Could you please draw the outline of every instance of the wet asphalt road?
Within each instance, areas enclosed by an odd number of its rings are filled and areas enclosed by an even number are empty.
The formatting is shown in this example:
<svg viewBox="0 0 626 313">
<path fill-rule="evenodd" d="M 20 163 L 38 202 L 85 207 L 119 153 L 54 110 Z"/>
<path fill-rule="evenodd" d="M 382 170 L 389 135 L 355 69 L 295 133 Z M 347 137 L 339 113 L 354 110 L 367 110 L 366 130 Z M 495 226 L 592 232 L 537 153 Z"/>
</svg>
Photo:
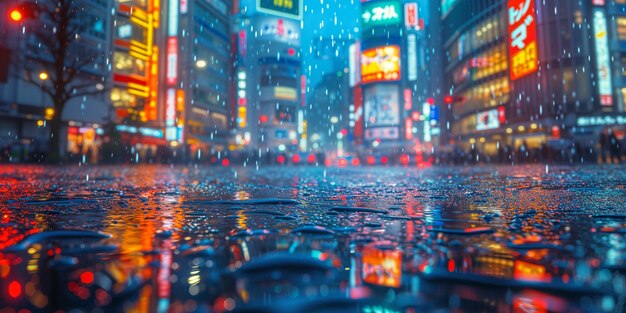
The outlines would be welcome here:
<svg viewBox="0 0 626 313">
<path fill-rule="evenodd" d="M 415 312 L 626 312 L 626 167 L 549 167 L 544 166 L 448 168 L 352 168 L 342 169 L 269 167 L 265 168 L 107 167 L 77 166 L 58 168 L 0 165 L 0 312 Z"/>
</svg>

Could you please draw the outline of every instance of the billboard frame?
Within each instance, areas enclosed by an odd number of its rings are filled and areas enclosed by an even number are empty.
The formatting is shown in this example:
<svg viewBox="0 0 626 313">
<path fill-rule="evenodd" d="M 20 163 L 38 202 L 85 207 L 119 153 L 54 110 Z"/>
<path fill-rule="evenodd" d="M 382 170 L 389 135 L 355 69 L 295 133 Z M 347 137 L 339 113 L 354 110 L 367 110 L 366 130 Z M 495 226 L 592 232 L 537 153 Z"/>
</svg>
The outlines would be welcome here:
<svg viewBox="0 0 626 313">
<path fill-rule="evenodd" d="M 261 0 L 256 0 L 256 8 L 257 12 L 268 14 L 273 16 L 277 16 L 285 18 L 297 20 L 303 20 L 304 0 L 297 0 L 299 8 L 298 9 L 299 14 L 298 16 L 275 10 L 263 8 L 261 5 Z"/>
</svg>

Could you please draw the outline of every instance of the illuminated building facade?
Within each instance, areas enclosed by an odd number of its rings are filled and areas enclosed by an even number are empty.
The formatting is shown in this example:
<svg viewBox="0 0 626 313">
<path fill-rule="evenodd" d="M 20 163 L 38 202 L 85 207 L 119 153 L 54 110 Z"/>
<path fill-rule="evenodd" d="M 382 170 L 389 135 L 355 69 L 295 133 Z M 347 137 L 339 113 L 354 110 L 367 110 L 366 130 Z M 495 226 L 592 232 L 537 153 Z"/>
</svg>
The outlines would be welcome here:
<svg viewBox="0 0 626 313">
<path fill-rule="evenodd" d="M 164 130 L 162 126 L 163 114 L 159 105 L 158 93 L 160 69 L 160 37 L 158 32 L 162 25 L 161 7 L 167 2 L 160 0 L 115 0 L 114 5 L 115 12 L 113 26 L 112 78 L 113 84 L 110 94 L 110 99 L 112 107 L 111 118 L 115 122 L 124 142 L 130 145 L 141 154 L 147 153 L 155 154 L 158 146 L 166 145 Z"/>
<path fill-rule="evenodd" d="M 0 158 L 11 162 L 30 161 L 38 161 L 44 151 L 48 148 L 50 135 L 49 122 L 56 114 L 61 114 L 63 122 L 61 142 L 62 148 L 72 158 L 83 159 L 87 162 L 96 161 L 101 140 L 102 126 L 107 120 L 108 108 L 108 100 L 104 93 L 73 98 L 66 105 L 63 112 L 55 112 L 51 98 L 36 85 L 50 86 L 55 74 L 48 72 L 52 65 L 41 66 L 50 61 L 50 56 L 45 54 L 43 46 L 31 32 L 34 27 L 41 27 L 41 21 L 25 18 L 19 22 L 9 20 L 9 10 L 15 8 L 17 1 L 3 1 L 0 5 L 0 80 L 0 151 L 5 152 Z M 110 74 L 109 66 L 110 62 L 111 22 L 111 1 L 106 0 L 98 1 L 81 0 L 72 3 L 82 11 L 76 21 L 85 27 L 71 44 L 67 54 L 68 66 L 71 60 L 90 60 L 89 64 L 83 65 L 73 78 L 72 82 L 80 86 L 93 86 L 99 90 L 103 90 L 108 87 Z M 27 71 L 32 76 L 34 84 L 26 82 Z"/>
<path fill-rule="evenodd" d="M 353 130 L 357 142 L 363 142 L 365 151 L 377 151 L 417 153 L 429 152 L 438 141 L 439 129 L 438 105 L 441 95 L 441 84 L 438 55 L 435 51 L 440 45 L 437 36 L 428 35 L 439 31 L 439 18 L 432 18 L 438 6 L 430 1 L 375 0 L 361 3 L 361 41 L 350 48 L 350 84 L 353 88 L 354 109 Z"/>
<path fill-rule="evenodd" d="M 489 158 L 497 156 L 502 150 L 519 151 L 521 147 L 537 152 L 552 148 L 558 151 L 565 146 L 578 145 L 585 151 L 592 151 L 598 140 L 599 133 L 611 128 L 619 132 L 620 121 L 624 121 L 624 75 L 626 28 L 620 26 L 626 25 L 626 2 L 619 0 L 551 1 L 521 0 L 477 1 L 443 0 L 441 15 L 444 44 L 445 90 L 451 95 L 443 113 L 445 122 L 443 143 L 458 146 L 465 150 L 474 149 Z"/>
<path fill-rule="evenodd" d="M 300 22 L 303 11 L 303 0 L 283 1 L 242 1 L 235 5 L 236 14 L 233 23 L 233 39 L 236 47 L 235 68 L 233 89 L 232 110 L 234 114 L 233 122 L 235 130 L 234 149 L 267 152 L 295 152 L 299 147 L 300 140 L 306 133 L 302 114 L 303 98 L 302 92 L 307 81 L 302 77 L 302 65 L 300 49 Z"/>
<path fill-rule="evenodd" d="M 200 160 L 207 156 L 223 151 L 228 147 L 230 134 L 230 116 L 229 89 L 232 81 L 232 59 L 230 33 L 230 16 L 232 5 L 230 0 L 193 0 L 189 1 L 170 1 L 168 13 L 166 60 L 165 99 L 165 111 L 166 139 L 170 142 L 179 142 L 190 154 L 193 159 Z"/>
</svg>

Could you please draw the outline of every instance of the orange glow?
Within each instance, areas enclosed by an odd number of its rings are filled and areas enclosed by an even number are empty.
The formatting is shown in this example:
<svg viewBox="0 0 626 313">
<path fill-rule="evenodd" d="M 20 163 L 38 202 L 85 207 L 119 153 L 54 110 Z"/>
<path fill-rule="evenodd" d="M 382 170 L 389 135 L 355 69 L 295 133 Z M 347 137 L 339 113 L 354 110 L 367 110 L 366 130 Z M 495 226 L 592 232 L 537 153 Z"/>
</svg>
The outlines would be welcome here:
<svg viewBox="0 0 626 313">
<path fill-rule="evenodd" d="M 402 255 L 400 251 L 392 250 L 382 250 L 375 247 L 366 247 L 362 253 L 362 258 L 363 266 L 362 268 L 364 281 L 371 284 L 396 288 L 400 286 L 402 271 L 401 273 L 402 262 L 401 257 Z"/>
<path fill-rule="evenodd" d="M 18 298 L 22 293 L 22 288 L 21 284 L 17 281 L 12 281 L 9 285 L 8 290 L 9 296 L 13 298 Z"/>
<path fill-rule="evenodd" d="M 23 14 L 17 9 L 15 9 L 10 12 L 10 18 L 15 22 L 21 22 L 23 18 Z"/>
<path fill-rule="evenodd" d="M 542 282 L 549 282 L 551 279 L 550 275 L 547 272 L 545 266 L 539 264 L 535 264 L 519 260 L 516 260 L 514 264 L 514 278 L 517 280 L 531 281 Z"/>
<path fill-rule="evenodd" d="M 384 81 L 396 81 L 400 79 L 400 48 L 397 46 L 384 46 L 370 49 L 363 51 L 361 68 L 362 74 L 362 82 L 366 83 Z"/>
</svg>

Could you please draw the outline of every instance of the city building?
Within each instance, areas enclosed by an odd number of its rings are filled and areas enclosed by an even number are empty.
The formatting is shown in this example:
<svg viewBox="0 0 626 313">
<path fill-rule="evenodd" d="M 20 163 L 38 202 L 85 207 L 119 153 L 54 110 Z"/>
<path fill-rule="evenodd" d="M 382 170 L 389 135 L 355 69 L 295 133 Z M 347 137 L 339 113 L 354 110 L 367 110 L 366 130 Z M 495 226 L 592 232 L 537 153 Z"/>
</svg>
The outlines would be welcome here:
<svg viewBox="0 0 626 313">
<path fill-rule="evenodd" d="M 422 155 L 431 151 L 438 141 L 440 130 L 438 109 L 442 99 L 438 49 L 440 45 L 438 33 L 439 29 L 439 17 L 432 18 L 439 5 L 427 1 L 376 0 L 361 3 L 361 40 L 350 48 L 350 84 L 353 88 L 354 109 L 353 120 L 353 130 L 356 140 L 363 143 L 363 153 L 368 154 L 379 152 L 397 156 L 401 154 Z"/>
<path fill-rule="evenodd" d="M 132 154 L 137 155 L 139 159 L 143 160 L 157 154 L 157 148 L 167 146 L 163 126 L 163 106 L 159 100 L 160 75 L 163 71 L 160 62 L 163 49 L 159 47 L 165 42 L 159 32 L 163 27 L 163 15 L 161 11 L 168 1 L 139 1 L 117 0 L 114 3 L 114 13 L 112 27 L 112 84 L 109 97 L 111 107 L 110 118 L 121 135 L 122 144 L 129 146 Z"/>
<path fill-rule="evenodd" d="M 346 151 L 352 150 L 353 136 L 349 131 L 350 127 L 350 122 L 351 90 L 349 86 L 349 79 L 347 71 L 347 63 L 334 72 L 324 75 L 322 79 L 313 89 L 309 103 L 314 104 L 307 108 L 306 115 L 309 135 L 309 143 L 312 151 L 318 151 L 337 152 L 339 155 Z"/>
<path fill-rule="evenodd" d="M 300 46 L 301 21 L 303 12 L 303 1 L 299 0 L 282 1 L 252 0 L 243 0 L 235 5 L 236 14 L 233 21 L 233 39 L 236 43 L 236 52 L 233 90 L 232 109 L 234 116 L 233 121 L 235 132 L 233 146 L 234 150 L 261 153 L 279 153 L 296 152 L 299 148 L 301 140 L 306 140 L 306 126 L 303 109 L 305 96 L 306 80 L 302 75 L 302 64 Z"/>
<path fill-rule="evenodd" d="M 592 158 L 601 133 L 611 131 L 623 137 L 623 126 L 625 121 L 624 73 L 626 38 L 626 2 L 617 0 L 547 1 L 522 0 L 473 1 L 443 0 L 441 13 L 446 92 L 451 96 L 442 114 L 445 120 L 443 143 L 472 153 L 472 158 L 508 159 L 511 154 L 535 159 L 541 155 L 556 157 L 571 147 L 570 155 L 587 155 Z"/>
<path fill-rule="evenodd" d="M 124 143 L 131 147 L 131 153 L 137 155 L 137 160 L 157 161 L 164 156 L 174 156 L 174 160 L 204 160 L 210 155 L 226 149 L 230 133 L 229 87 L 232 75 L 230 36 L 230 1 L 215 0 L 211 1 L 135 1 L 117 0 L 116 5 L 113 62 L 113 88 L 110 95 L 114 113 L 113 117 Z"/>
<path fill-rule="evenodd" d="M 230 88 L 233 82 L 233 55 L 231 47 L 231 16 L 232 4 L 230 0 L 192 0 L 190 1 L 170 1 L 168 11 L 168 23 L 166 32 L 167 42 L 165 62 L 166 73 L 162 91 L 164 96 L 166 140 L 175 146 L 179 144 L 185 157 L 200 161 L 223 152 L 228 148 L 231 132 Z"/>
<path fill-rule="evenodd" d="M 56 78 L 53 63 L 55 59 L 46 51 L 51 43 L 42 43 L 46 29 L 41 25 L 52 22 L 39 15 L 41 6 L 46 6 L 49 10 L 57 4 L 47 1 L 32 2 L 28 1 L 3 1 L 0 5 L 0 105 L 0 149 L 3 158 L 8 158 L 12 161 L 37 161 L 49 147 L 50 132 L 49 121 L 57 114 L 61 114 L 63 122 L 60 141 L 62 150 L 68 152 L 70 156 L 89 161 L 96 160 L 101 141 L 102 125 L 107 121 L 108 103 L 105 91 L 110 77 L 110 48 L 111 2 L 106 0 L 96 1 L 81 0 L 72 3 L 70 9 L 80 10 L 80 14 L 70 20 L 68 28 L 80 24 L 80 32 L 68 42 L 68 49 L 64 63 L 67 69 L 64 77 L 73 89 L 72 93 L 83 93 L 84 88 L 93 89 L 84 95 L 72 97 L 62 112 L 55 112 L 51 97 L 43 88 L 50 89 Z"/>
</svg>

